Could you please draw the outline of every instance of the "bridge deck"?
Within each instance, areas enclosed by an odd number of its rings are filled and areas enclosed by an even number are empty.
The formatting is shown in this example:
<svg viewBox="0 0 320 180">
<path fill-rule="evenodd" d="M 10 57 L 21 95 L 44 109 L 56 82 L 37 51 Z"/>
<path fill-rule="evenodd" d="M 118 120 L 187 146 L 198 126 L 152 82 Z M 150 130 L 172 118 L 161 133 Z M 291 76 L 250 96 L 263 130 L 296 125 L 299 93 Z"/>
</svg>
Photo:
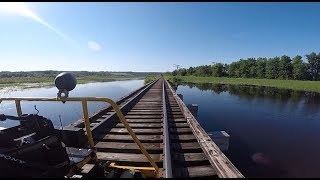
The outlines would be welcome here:
<svg viewBox="0 0 320 180">
<path fill-rule="evenodd" d="M 244 177 L 223 154 L 197 122 L 190 112 L 168 83 L 162 78 L 135 91 L 117 102 L 128 123 L 153 159 L 157 163 L 164 176 L 164 161 L 165 153 L 164 148 L 165 138 L 169 137 L 172 173 L 172 177 Z M 141 152 L 124 126 L 119 120 L 114 111 L 109 107 L 98 112 L 90 118 L 92 132 L 94 137 L 98 159 L 107 160 L 115 162 L 119 165 L 151 167 L 151 165 Z M 164 121 L 167 118 L 168 126 L 168 136 L 165 136 Z M 83 123 L 79 120 L 71 125 L 77 127 L 84 127 Z M 163 98 L 166 103 L 166 115 L 163 114 Z M 163 88 L 165 91 L 165 96 L 163 97 Z"/>
</svg>

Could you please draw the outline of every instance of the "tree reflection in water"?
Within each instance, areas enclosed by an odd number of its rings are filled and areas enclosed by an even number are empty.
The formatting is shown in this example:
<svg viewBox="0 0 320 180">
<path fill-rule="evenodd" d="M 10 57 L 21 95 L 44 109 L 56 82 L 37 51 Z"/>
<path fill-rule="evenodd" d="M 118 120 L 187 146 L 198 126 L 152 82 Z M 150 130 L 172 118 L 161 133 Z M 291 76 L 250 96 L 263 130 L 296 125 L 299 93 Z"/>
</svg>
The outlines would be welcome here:
<svg viewBox="0 0 320 180">
<path fill-rule="evenodd" d="M 202 91 L 207 91 L 209 90 L 216 94 L 219 94 L 223 92 L 227 92 L 231 95 L 234 95 L 242 99 L 245 99 L 249 101 L 254 100 L 270 100 L 276 103 L 281 103 L 285 104 L 290 103 L 291 108 L 294 108 L 298 106 L 299 102 L 303 102 L 307 111 L 311 113 L 315 113 L 319 110 L 320 97 L 320 93 L 314 92 L 297 91 L 288 89 L 281 89 L 273 87 L 260 86 L 248 85 L 239 85 L 204 83 L 189 83 L 178 81 L 174 81 L 174 89 L 176 90 L 179 85 L 187 86 L 190 88 L 196 87 Z"/>
</svg>

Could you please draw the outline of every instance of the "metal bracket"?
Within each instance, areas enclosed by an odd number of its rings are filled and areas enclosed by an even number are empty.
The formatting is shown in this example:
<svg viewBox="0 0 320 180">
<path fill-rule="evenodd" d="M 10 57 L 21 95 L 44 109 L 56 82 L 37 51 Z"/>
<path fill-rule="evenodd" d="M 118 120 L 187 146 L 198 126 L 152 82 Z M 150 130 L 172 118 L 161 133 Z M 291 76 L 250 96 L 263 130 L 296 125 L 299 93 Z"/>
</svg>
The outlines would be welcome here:
<svg viewBox="0 0 320 180">
<path fill-rule="evenodd" d="M 57 98 L 63 98 L 61 99 L 65 98 L 68 98 L 69 92 L 69 91 L 62 89 L 64 90 L 59 90 L 59 92 L 57 94 Z M 62 101 L 62 103 L 65 103 L 67 101 Z M 64 96 L 61 95 L 64 94 Z"/>
<path fill-rule="evenodd" d="M 57 92 L 57 97 L 60 98 L 67 98 L 69 94 L 69 91 L 65 90 L 59 90 L 58 94 Z M 60 96 L 63 94 L 64 94 L 64 96 Z"/>
<path fill-rule="evenodd" d="M 134 141 L 138 146 L 142 153 L 143 153 L 155 170 L 158 177 L 159 172 L 159 168 L 148 152 L 146 150 L 129 125 L 116 102 L 108 98 L 91 97 L 61 98 L 43 98 L 39 97 L 37 98 L 0 98 L 0 100 L 11 101 L 15 101 L 16 105 L 16 108 L 18 116 L 22 116 L 21 104 L 19 103 L 22 101 L 75 101 L 82 102 L 83 116 L 89 144 L 91 149 L 95 149 L 90 124 L 88 112 L 87 102 L 90 101 L 96 101 L 94 102 L 100 101 L 109 103 L 112 106 L 121 122 L 123 123 L 129 134 L 130 134 Z M 97 155 L 96 158 L 94 159 L 97 159 Z M 61 93 L 63 92 L 62 90 Z"/>
</svg>

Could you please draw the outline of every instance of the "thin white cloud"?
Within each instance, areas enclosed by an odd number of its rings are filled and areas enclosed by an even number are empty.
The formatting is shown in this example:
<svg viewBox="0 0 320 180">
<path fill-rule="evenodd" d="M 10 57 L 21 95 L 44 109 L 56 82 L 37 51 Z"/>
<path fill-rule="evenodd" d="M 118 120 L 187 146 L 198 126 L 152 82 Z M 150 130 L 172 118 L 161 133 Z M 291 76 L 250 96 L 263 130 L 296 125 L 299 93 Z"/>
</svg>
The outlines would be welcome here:
<svg viewBox="0 0 320 180">
<path fill-rule="evenodd" d="M 101 45 L 94 41 L 89 41 L 88 44 L 88 48 L 94 51 L 100 51 L 101 49 Z"/>
<path fill-rule="evenodd" d="M 32 20 L 36 21 L 50 29 L 63 38 L 71 42 L 75 45 L 78 46 L 78 43 L 69 36 L 64 33 L 63 33 L 56 28 L 49 24 L 38 16 L 28 8 L 24 2 L 0 2 L 0 12 L 4 12 L 18 15 L 29 18 L 34 19 Z"/>
</svg>

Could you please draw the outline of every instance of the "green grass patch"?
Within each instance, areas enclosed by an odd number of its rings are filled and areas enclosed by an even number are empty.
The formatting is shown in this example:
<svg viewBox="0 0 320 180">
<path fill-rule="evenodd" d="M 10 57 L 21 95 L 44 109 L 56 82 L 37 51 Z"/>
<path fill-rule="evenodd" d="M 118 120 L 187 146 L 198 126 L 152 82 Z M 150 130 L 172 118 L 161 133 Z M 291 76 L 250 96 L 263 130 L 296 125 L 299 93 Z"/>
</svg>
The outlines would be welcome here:
<svg viewBox="0 0 320 180">
<path fill-rule="evenodd" d="M 173 79 L 184 82 L 203 83 L 207 83 L 228 84 L 249 85 L 265 86 L 286 89 L 299 90 L 316 92 L 320 92 L 320 81 L 309 81 L 291 80 L 287 80 L 265 79 L 258 79 L 242 78 L 238 78 L 216 77 L 206 77 L 186 76 L 165 76 L 166 79 L 172 82 L 174 80 Z"/>
<path fill-rule="evenodd" d="M 148 83 L 157 79 L 161 77 L 159 76 L 146 76 L 144 79 L 144 84 L 148 84 Z"/>
<path fill-rule="evenodd" d="M 103 82 L 118 81 L 125 80 L 138 79 L 142 79 L 145 77 L 135 76 L 112 76 L 108 77 L 96 76 L 87 76 L 78 78 L 77 79 L 78 84 L 83 84 L 91 82 Z"/>
</svg>

